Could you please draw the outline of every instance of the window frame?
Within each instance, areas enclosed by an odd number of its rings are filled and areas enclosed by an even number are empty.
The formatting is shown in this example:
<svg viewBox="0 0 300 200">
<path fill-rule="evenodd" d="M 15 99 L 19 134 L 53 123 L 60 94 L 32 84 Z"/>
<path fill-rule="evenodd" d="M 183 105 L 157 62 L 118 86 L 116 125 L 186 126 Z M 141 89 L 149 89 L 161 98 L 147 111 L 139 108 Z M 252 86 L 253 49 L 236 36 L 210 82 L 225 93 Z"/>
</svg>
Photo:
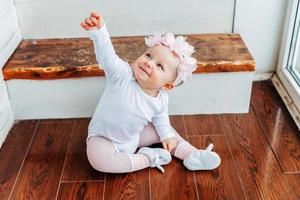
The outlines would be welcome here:
<svg viewBox="0 0 300 200">
<path fill-rule="evenodd" d="M 283 28 L 283 32 L 281 44 L 276 71 L 276 73 L 271 79 L 275 87 L 279 93 L 282 98 L 299 129 L 300 129 L 300 84 L 295 79 L 295 72 L 291 68 L 292 63 L 293 65 L 292 59 L 294 56 L 295 51 L 296 39 L 295 32 L 300 37 L 299 23 L 300 11 L 300 0 L 289 0 L 287 6 L 285 22 Z"/>
</svg>

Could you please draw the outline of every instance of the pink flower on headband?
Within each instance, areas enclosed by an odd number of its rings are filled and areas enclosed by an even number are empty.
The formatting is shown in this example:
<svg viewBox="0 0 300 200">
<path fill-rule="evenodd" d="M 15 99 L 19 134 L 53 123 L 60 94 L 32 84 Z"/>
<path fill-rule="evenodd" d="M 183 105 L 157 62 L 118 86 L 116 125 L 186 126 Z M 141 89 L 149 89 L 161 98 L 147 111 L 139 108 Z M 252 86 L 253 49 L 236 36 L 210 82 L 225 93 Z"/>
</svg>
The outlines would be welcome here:
<svg viewBox="0 0 300 200">
<path fill-rule="evenodd" d="M 180 65 L 177 70 L 177 77 L 174 83 L 175 86 L 182 82 L 182 81 L 185 82 L 187 77 L 191 77 L 192 76 L 192 72 L 196 70 L 197 66 L 197 64 L 196 66 L 197 60 L 191 56 L 194 52 L 194 47 L 189 44 L 185 41 L 187 39 L 186 38 L 182 36 L 178 36 L 175 38 L 173 33 L 168 33 L 164 35 L 157 33 L 156 33 L 152 36 L 145 37 L 145 42 L 148 47 L 152 47 L 156 45 L 162 45 L 166 46 L 172 51 L 176 53 L 179 57 L 181 62 Z"/>
</svg>

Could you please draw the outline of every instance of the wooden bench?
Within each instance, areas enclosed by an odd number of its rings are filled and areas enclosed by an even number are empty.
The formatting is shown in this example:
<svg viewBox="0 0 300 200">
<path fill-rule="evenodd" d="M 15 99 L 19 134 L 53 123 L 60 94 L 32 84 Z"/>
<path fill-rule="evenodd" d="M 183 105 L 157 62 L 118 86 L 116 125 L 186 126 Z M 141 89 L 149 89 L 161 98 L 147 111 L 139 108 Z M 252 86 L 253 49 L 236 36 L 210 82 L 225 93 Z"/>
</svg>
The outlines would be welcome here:
<svg viewBox="0 0 300 200">
<path fill-rule="evenodd" d="M 3 74 L 7 84 L 14 113 L 16 119 L 87 117 L 91 116 L 98 102 L 105 85 L 104 71 L 99 68 L 95 58 L 92 41 L 86 38 L 79 38 L 75 39 L 58 39 L 26 40 L 22 41 L 3 69 Z M 239 34 L 200 34 L 200 35 L 187 35 L 187 41 L 195 47 L 194 57 L 198 60 L 198 67 L 193 76 L 187 83 L 170 93 L 173 100 L 170 101 L 170 114 L 191 114 L 248 112 L 252 81 L 252 75 L 255 70 L 255 62 Z M 133 37 L 116 37 L 111 39 L 118 55 L 130 64 L 145 51 L 144 37 L 135 36 Z M 188 105 L 183 105 L 186 98 L 192 102 Z M 78 109 L 73 112 L 74 106 Z"/>
<path fill-rule="evenodd" d="M 47 39 L 45 40 L 26 40 L 22 42 L 5 66 L 3 72 L 5 80 L 16 79 L 33 79 L 37 80 L 70 78 L 79 77 L 104 76 L 103 70 L 100 70 L 97 64 L 92 45 L 92 41 L 88 39 Z M 204 35 L 189 35 L 188 40 L 195 48 L 195 52 L 193 56 L 198 60 L 198 68 L 194 73 L 229 72 L 250 71 L 255 71 L 255 62 L 241 38 L 238 34 L 206 34 Z M 143 37 L 120 37 L 111 39 L 118 55 L 126 61 L 131 63 L 146 50 Z"/>
</svg>

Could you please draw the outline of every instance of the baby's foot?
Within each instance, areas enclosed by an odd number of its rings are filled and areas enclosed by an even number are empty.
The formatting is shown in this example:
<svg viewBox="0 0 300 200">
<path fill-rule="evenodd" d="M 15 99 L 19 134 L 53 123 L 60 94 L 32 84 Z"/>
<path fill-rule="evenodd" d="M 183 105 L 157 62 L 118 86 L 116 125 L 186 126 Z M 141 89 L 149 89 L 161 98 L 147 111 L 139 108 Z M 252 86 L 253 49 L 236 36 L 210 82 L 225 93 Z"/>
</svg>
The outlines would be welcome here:
<svg viewBox="0 0 300 200">
<path fill-rule="evenodd" d="M 164 174 L 164 170 L 161 165 L 165 165 L 169 163 L 170 163 L 172 158 L 170 153 L 166 150 L 161 148 L 156 148 L 142 147 L 142 149 L 141 147 L 137 153 L 144 154 L 148 157 L 151 163 L 151 167 L 156 167 L 162 171 Z"/>
<path fill-rule="evenodd" d="M 213 147 L 213 144 L 211 144 L 204 150 L 196 150 L 194 151 L 188 156 L 183 160 L 183 163 L 186 168 L 190 170 L 211 170 L 217 168 L 220 164 L 221 160 L 218 154 L 212 151 L 211 151 Z"/>
</svg>

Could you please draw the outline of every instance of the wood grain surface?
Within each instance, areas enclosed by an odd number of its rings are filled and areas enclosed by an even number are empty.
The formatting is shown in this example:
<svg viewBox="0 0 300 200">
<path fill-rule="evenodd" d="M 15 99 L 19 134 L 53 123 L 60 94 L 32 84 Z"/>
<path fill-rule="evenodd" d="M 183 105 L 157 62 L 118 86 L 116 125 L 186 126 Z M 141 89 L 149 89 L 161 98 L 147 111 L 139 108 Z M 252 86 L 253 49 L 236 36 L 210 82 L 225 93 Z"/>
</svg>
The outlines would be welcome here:
<svg viewBox="0 0 300 200">
<path fill-rule="evenodd" d="M 56 79 L 82 77 L 97 76 L 105 76 L 104 71 L 98 65 L 95 58 L 92 41 L 86 38 L 79 38 L 75 39 L 54 39 L 26 40 L 22 41 L 3 69 L 4 80 L 17 79 Z M 239 34 L 202 34 L 198 35 L 187 35 L 187 41 L 196 48 L 193 56 L 198 60 L 197 64 L 199 68 L 193 73 L 233 72 L 246 71 L 255 71 L 255 62 Z M 144 37 L 140 36 L 132 37 L 120 37 L 112 38 L 113 44 L 118 55 L 130 64 L 147 49 L 144 43 Z"/>
</svg>

